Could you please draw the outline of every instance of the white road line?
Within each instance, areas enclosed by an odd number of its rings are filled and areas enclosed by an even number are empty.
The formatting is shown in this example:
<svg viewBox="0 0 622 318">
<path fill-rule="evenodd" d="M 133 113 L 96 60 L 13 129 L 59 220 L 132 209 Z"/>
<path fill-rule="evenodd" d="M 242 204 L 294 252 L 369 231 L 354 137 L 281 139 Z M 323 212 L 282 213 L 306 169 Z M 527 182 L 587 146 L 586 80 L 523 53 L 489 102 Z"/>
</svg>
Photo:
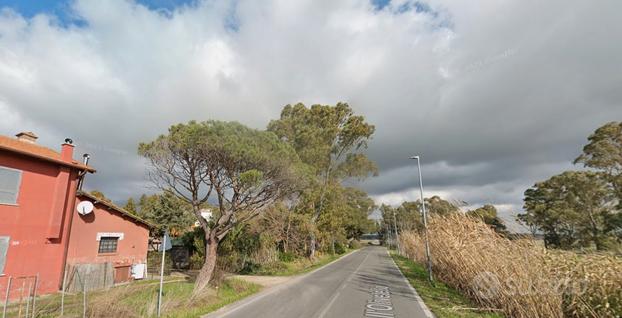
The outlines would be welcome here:
<svg viewBox="0 0 622 318">
<path fill-rule="evenodd" d="M 416 300 L 420 306 L 427 318 L 435 318 L 435 317 L 424 302 L 417 292 L 413 287 L 405 276 L 395 262 L 387 249 L 387 253 L 390 259 L 392 260 L 393 264 L 397 269 L 400 274 L 401 274 L 402 278 L 413 294 Z"/>
<path fill-rule="evenodd" d="M 349 277 L 344 281 L 338 289 L 336 293 L 332 296 L 329 302 L 324 308 L 321 313 L 316 317 L 319 318 L 323 318 L 333 304 L 339 296 L 340 295 L 340 291 L 344 289 L 361 267 L 367 259 L 371 253 L 367 253 L 367 254 L 363 260 L 355 270 L 355 271 L 351 273 Z"/>
<path fill-rule="evenodd" d="M 322 270 L 362 250 L 363 249 L 358 249 L 329 263 L 323 266 L 301 275 L 281 285 L 276 286 L 249 298 L 244 299 L 239 302 L 232 304 L 232 307 L 227 306 L 223 307 L 218 310 L 202 317 L 206 318 L 210 317 L 225 317 L 253 303 L 287 287 L 312 274 Z"/>
</svg>

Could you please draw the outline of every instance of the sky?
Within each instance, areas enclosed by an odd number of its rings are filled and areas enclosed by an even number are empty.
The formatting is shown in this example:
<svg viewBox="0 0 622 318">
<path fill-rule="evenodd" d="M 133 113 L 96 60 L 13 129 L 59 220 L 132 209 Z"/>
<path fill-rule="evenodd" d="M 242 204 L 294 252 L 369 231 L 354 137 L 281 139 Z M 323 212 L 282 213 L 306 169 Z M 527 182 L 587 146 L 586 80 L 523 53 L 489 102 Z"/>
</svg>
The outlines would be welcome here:
<svg viewBox="0 0 622 318">
<path fill-rule="evenodd" d="M 377 128 L 366 154 L 380 166 L 380 176 L 355 184 L 367 191 L 377 203 L 395 204 L 419 198 L 416 164 L 409 156 L 421 155 L 425 196 L 438 195 L 453 201 L 464 201 L 471 207 L 494 203 L 508 223 L 521 211 L 524 190 L 535 183 L 568 169 L 580 169 L 572 164 L 592 131 L 607 122 L 622 120 L 622 1 L 549 0 L 412 1 L 408 0 L 269 0 L 265 1 L 119 0 L 33 1 L 0 0 L 0 134 L 11 136 L 21 131 L 32 131 L 39 135 L 39 143 L 57 150 L 67 136 L 76 143 L 76 158 L 88 152 L 98 173 L 89 176 L 84 187 L 99 190 L 117 202 L 155 191 L 146 178 L 146 162 L 136 154 L 137 143 L 154 139 L 173 124 L 190 120 L 235 120 L 255 128 L 265 128 L 287 103 L 334 104 L 343 100 Z"/>
</svg>

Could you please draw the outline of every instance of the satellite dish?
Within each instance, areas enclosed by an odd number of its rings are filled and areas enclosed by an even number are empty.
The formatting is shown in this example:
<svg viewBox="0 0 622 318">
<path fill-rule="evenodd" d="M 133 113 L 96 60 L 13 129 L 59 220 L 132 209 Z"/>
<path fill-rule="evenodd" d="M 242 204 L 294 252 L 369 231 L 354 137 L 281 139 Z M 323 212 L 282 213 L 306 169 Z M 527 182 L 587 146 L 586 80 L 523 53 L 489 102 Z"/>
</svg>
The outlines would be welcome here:
<svg viewBox="0 0 622 318">
<path fill-rule="evenodd" d="M 77 206 L 77 210 L 80 215 L 86 215 L 92 212 L 94 208 L 94 206 L 92 202 L 88 201 L 81 201 Z"/>
</svg>

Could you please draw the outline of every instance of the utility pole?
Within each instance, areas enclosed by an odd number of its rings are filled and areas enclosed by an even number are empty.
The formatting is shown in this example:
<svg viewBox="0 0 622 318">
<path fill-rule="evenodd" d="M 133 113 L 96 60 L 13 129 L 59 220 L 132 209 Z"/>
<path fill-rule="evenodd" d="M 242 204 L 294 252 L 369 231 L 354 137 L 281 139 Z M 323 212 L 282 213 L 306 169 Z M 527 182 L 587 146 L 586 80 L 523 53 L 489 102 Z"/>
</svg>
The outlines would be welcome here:
<svg viewBox="0 0 622 318">
<path fill-rule="evenodd" d="M 429 240 L 427 222 L 427 215 L 423 191 L 422 176 L 420 162 L 420 157 L 417 155 L 410 158 L 412 159 L 416 159 L 418 168 L 420 188 L 420 196 L 422 205 L 423 219 L 424 226 L 425 248 L 426 256 L 427 260 L 428 274 L 428 278 L 431 284 L 433 281 L 432 264 L 429 245 Z"/>
</svg>

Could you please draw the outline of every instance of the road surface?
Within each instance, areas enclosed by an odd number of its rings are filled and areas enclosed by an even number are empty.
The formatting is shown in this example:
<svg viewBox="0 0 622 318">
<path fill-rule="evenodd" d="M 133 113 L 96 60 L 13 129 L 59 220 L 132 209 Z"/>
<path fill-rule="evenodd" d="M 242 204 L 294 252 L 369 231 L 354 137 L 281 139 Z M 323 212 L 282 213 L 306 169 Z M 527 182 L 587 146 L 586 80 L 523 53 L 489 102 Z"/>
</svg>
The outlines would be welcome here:
<svg viewBox="0 0 622 318">
<path fill-rule="evenodd" d="M 364 317 L 385 318 L 399 317 L 418 318 L 433 317 L 407 282 L 388 254 L 384 247 L 367 247 L 357 251 L 311 273 L 294 279 L 285 284 L 274 287 L 206 316 L 210 318 L 222 317 L 233 318 L 354 318 Z"/>
</svg>

